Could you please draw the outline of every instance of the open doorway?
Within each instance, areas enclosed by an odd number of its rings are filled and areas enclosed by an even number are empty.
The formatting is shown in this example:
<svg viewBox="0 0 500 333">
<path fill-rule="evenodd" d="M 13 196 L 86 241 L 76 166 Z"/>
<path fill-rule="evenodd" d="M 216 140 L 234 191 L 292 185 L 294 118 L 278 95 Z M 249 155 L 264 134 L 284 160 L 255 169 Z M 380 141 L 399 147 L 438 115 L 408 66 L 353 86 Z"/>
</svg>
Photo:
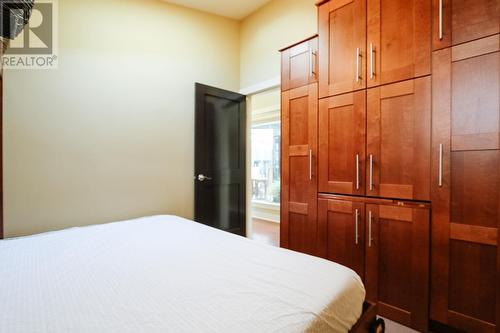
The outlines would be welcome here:
<svg viewBox="0 0 500 333">
<path fill-rule="evenodd" d="M 250 238 L 271 245 L 279 246 L 280 222 L 280 169 L 281 147 L 280 98 L 280 88 L 276 87 L 250 96 L 249 100 L 251 157 L 250 161 L 251 193 L 251 217 L 248 222 L 252 224 L 250 228 Z"/>
</svg>

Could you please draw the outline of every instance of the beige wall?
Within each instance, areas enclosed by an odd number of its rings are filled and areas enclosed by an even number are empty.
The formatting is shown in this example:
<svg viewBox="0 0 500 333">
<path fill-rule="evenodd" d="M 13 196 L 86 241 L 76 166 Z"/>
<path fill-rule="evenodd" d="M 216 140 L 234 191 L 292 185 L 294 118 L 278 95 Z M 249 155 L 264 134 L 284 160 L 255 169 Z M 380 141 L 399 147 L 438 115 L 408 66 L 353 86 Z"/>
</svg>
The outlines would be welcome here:
<svg viewBox="0 0 500 333">
<path fill-rule="evenodd" d="M 241 54 L 240 77 L 240 90 L 280 77 L 280 55 L 278 50 L 317 33 L 317 15 L 316 0 L 274 0 L 243 20 L 241 27 Z"/>
<path fill-rule="evenodd" d="M 4 205 L 5 234 L 9 237 L 155 214 L 168 213 L 191 218 L 193 214 L 194 114 L 194 81 L 232 90 L 238 90 L 280 76 L 280 60 L 278 49 L 316 33 L 316 15 L 315 0 L 274 0 L 240 22 L 168 4 L 159 0 L 59 0 L 59 69 L 52 71 L 6 71 L 4 90 Z"/>
<path fill-rule="evenodd" d="M 99 223 L 152 214 L 168 213 L 193 217 L 193 180 L 194 81 L 232 90 L 239 89 L 239 22 L 174 6 L 157 0 L 59 0 L 60 40 L 59 70 L 50 71 L 6 71 L 4 103 L 4 181 L 5 229 L 7 237 L 28 234 L 74 226 Z"/>
</svg>

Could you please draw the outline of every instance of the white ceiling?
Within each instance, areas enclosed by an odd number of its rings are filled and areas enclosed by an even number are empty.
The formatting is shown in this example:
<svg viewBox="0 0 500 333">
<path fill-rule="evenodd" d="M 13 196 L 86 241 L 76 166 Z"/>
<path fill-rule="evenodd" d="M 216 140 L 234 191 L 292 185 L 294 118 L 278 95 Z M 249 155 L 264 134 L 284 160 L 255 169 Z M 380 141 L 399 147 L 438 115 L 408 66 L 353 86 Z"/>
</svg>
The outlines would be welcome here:
<svg viewBox="0 0 500 333">
<path fill-rule="evenodd" d="M 191 8 L 235 19 L 241 20 L 265 4 L 272 0 L 164 0 L 164 1 L 182 6 Z"/>
</svg>

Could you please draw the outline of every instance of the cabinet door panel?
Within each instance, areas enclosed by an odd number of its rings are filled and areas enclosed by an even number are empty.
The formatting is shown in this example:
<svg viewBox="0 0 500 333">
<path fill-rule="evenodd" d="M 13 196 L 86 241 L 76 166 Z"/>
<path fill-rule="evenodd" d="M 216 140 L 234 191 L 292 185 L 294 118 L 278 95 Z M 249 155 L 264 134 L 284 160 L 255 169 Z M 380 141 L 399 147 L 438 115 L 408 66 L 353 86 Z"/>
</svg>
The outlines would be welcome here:
<svg viewBox="0 0 500 333">
<path fill-rule="evenodd" d="M 358 91 L 358 92 L 342 95 L 320 100 L 319 123 L 319 191 L 332 193 L 364 195 L 365 191 L 364 180 L 365 168 L 366 112 L 366 91 Z"/>
<path fill-rule="evenodd" d="M 281 245 L 286 248 L 310 254 L 316 254 L 315 244 L 316 240 L 317 218 L 317 173 L 315 169 L 317 152 L 317 83 L 283 92 L 282 97 L 282 182 L 281 189 L 282 193 L 281 200 Z"/>
<path fill-rule="evenodd" d="M 368 62 L 368 75 L 367 86 L 371 87 L 409 79 L 430 74 L 431 47 L 430 43 L 431 31 L 430 25 L 431 17 L 431 5 L 429 1 L 413 0 L 368 0 L 368 34 L 367 38 Z"/>
<path fill-rule="evenodd" d="M 410 208 L 368 204 L 366 208 L 367 223 L 366 258 L 366 282 L 367 298 L 378 303 L 380 315 L 421 331 L 427 331 L 428 321 L 429 251 L 429 240 L 430 236 L 429 222 L 430 214 L 428 209 Z"/>
<path fill-rule="evenodd" d="M 485 37 L 500 33 L 500 0 L 433 0 L 433 49 L 436 50 L 468 42 Z"/>
<path fill-rule="evenodd" d="M 432 215 L 433 230 L 432 252 L 431 318 L 461 330 L 477 332 L 498 332 L 500 325 L 500 249 L 498 245 L 500 213 L 500 157 L 499 153 L 500 93 L 500 67 L 499 36 L 497 35 L 433 52 L 433 112 L 432 193 L 433 210 Z"/>
<path fill-rule="evenodd" d="M 319 43 L 320 61 L 320 97 L 325 97 L 350 92 L 356 90 L 366 88 L 366 53 L 365 49 L 366 41 L 366 0 L 332 0 L 320 6 L 319 11 L 319 23 L 320 39 Z"/>
<path fill-rule="evenodd" d="M 317 70 L 318 38 L 316 37 L 281 51 L 281 64 L 282 68 L 281 89 L 283 91 L 293 89 L 317 82 Z"/>
<path fill-rule="evenodd" d="M 430 85 L 430 77 L 424 77 L 368 90 L 367 127 L 367 195 L 404 199 L 425 200 L 430 200 L 430 134 L 431 130 Z"/>
<path fill-rule="evenodd" d="M 319 253 L 321 257 L 333 261 L 350 268 L 357 272 L 360 277 L 364 278 L 364 204 L 359 202 L 319 199 L 318 202 L 318 236 Z"/>
</svg>

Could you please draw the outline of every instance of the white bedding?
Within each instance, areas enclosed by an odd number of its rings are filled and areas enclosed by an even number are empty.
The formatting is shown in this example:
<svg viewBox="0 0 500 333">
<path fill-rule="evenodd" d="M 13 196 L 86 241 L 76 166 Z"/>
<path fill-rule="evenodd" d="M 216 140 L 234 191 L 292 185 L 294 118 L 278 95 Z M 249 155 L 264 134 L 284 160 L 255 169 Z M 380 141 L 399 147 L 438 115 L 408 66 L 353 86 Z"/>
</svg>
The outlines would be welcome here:
<svg viewBox="0 0 500 333">
<path fill-rule="evenodd" d="M 31 332 L 41 333 L 72 332 L 215 332 L 347 332 L 360 316 L 365 293 L 361 279 L 350 269 L 325 260 L 261 244 L 173 216 L 156 216 L 140 219 L 50 233 L 29 237 L 0 241 L 0 333 Z"/>
</svg>

